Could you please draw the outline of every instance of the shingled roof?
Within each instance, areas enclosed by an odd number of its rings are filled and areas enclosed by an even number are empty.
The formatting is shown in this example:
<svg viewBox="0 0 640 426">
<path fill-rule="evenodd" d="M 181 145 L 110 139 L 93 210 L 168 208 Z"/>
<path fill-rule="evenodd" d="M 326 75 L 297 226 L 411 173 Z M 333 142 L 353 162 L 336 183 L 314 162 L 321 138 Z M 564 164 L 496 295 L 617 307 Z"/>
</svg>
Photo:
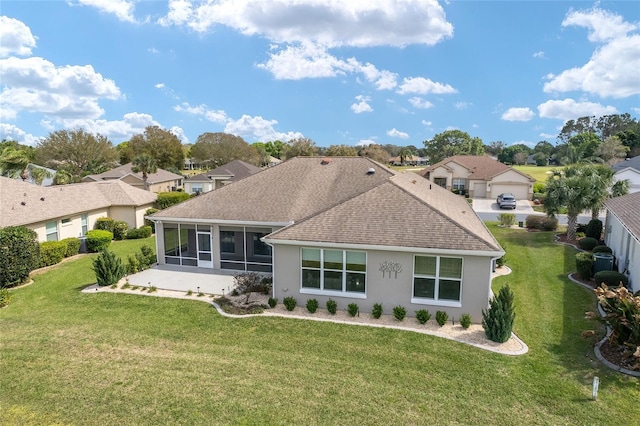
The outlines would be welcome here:
<svg viewBox="0 0 640 426">
<path fill-rule="evenodd" d="M 8 178 L 0 177 L 0 227 L 23 225 L 40 222 L 81 213 L 112 206 L 141 206 L 152 203 L 157 199 L 156 194 L 136 188 L 118 180 L 43 187 Z"/>
<path fill-rule="evenodd" d="M 486 180 L 491 180 L 493 177 L 510 170 L 512 170 L 528 178 L 532 182 L 536 181 L 532 177 L 498 161 L 488 156 L 456 155 L 447 158 L 422 170 L 419 174 L 423 176 L 439 167 L 443 167 L 447 168 L 448 163 L 453 162 L 458 164 L 471 172 L 469 179 Z"/>
<path fill-rule="evenodd" d="M 615 216 L 631 233 L 635 238 L 640 240 L 640 214 L 638 213 L 640 210 L 640 192 L 637 192 L 618 197 L 611 198 L 605 201 L 605 205 L 609 212 Z"/>
<path fill-rule="evenodd" d="M 203 173 L 193 176 L 186 180 L 186 182 L 207 182 L 214 178 L 227 178 L 226 182 L 234 182 L 261 171 L 261 169 L 253 165 L 240 160 L 234 160 L 224 165 Z"/>
<path fill-rule="evenodd" d="M 99 181 L 121 179 L 129 175 L 136 177 L 141 181 L 143 180 L 142 173 L 136 173 L 132 171 L 132 163 L 128 163 L 99 174 L 89 175 L 82 179 L 85 181 L 90 181 L 88 180 Z M 157 169 L 156 173 L 148 174 L 147 182 L 150 185 L 184 178 L 182 176 L 162 169 Z"/>
</svg>

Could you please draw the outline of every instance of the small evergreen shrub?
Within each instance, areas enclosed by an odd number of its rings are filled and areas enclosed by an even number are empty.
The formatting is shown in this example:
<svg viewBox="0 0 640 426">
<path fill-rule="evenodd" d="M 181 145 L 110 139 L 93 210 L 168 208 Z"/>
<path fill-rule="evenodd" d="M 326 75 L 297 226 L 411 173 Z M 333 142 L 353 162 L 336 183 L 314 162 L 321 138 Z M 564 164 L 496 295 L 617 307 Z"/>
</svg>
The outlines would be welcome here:
<svg viewBox="0 0 640 426">
<path fill-rule="evenodd" d="M 77 238 L 72 237 L 70 238 L 66 238 L 60 241 L 65 243 L 66 244 L 66 248 L 64 257 L 70 257 L 78 254 L 79 253 L 80 245 L 80 240 Z"/>
<path fill-rule="evenodd" d="M 285 297 L 283 300 L 283 303 L 288 311 L 293 311 L 295 308 L 297 303 L 296 299 L 290 296 L 289 297 Z"/>
<path fill-rule="evenodd" d="M 152 228 L 149 226 L 142 226 L 142 227 L 129 230 L 126 234 L 126 239 L 138 239 L 149 238 L 152 234 Z"/>
<path fill-rule="evenodd" d="M 461 325 L 464 329 L 468 329 L 471 325 L 471 316 L 467 313 L 463 313 L 465 314 L 462 314 L 459 320 L 459 321 Z"/>
<path fill-rule="evenodd" d="M 13 297 L 12 293 L 7 289 L 5 288 L 1 288 L 0 291 L 0 308 L 3 308 L 9 305 Z"/>
<path fill-rule="evenodd" d="M 157 208 L 161 210 L 184 201 L 190 198 L 190 195 L 184 192 L 162 192 L 157 194 L 157 198 L 156 203 Z"/>
<path fill-rule="evenodd" d="M 319 306 L 319 304 L 317 300 L 315 299 L 308 299 L 306 305 L 307 310 L 311 313 L 315 313 L 317 310 Z"/>
<path fill-rule="evenodd" d="M 558 219 L 545 216 L 537 215 L 530 215 L 526 217 L 526 227 L 529 229 L 536 229 L 546 231 L 553 231 L 557 229 L 558 223 Z"/>
<path fill-rule="evenodd" d="M 115 221 L 114 224 L 113 229 L 114 239 L 117 240 L 122 240 L 126 239 L 129 228 L 128 224 L 124 221 Z"/>
<path fill-rule="evenodd" d="M 597 239 L 590 237 L 586 237 L 579 240 L 578 241 L 578 245 L 581 249 L 585 250 L 590 251 L 598 245 L 599 245 L 599 241 Z"/>
<path fill-rule="evenodd" d="M 502 213 L 498 215 L 498 218 L 501 226 L 508 227 L 512 226 L 515 224 L 516 216 L 515 214 L 509 213 Z"/>
<path fill-rule="evenodd" d="M 347 307 L 347 311 L 351 317 L 355 317 L 359 312 L 359 308 L 357 304 L 355 303 L 349 303 Z"/>
<path fill-rule="evenodd" d="M 441 327 L 445 325 L 448 319 L 448 314 L 444 311 L 437 311 L 436 314 L 436 321 Z"/>
<path fill-rule="evenodd" d="M 153 264 L 157 261 L 157 256 L 153 250 L 150 246 L 146 244 L 140 247 L 140 253 L 142 256 L 143 261 L 140 262 L 143 269 L 147 269 Z"/>
<path fill-rule="evenodd" d="M 593 248 L 592 251 L 593 254 L 600 253 L 613 254 L 613 252 L 611 248 L 605 245 L 598 245 Z"/>
<path fill-rule="evenodd" d="M 112 233 L 114 232 L 115 223 L 115 219 L 108 217 L 99 217 L 101 218 L 97 218 L 94 227 L 95 230 L 101 230 L 108 231 Z"/>
<path fill-rule="evenodd" d="M 87 247 L 90 252 L 99 252 L 107 249 L 111 242 L 113 238 L 112 232 L 104 230 L 91 230 L 87 232 L 86 239 Z"/>
<path fill-rule="evenodd" d="M 576 263 L 576 269 L 579 276 L 583 279 L 588 280 L 591 278 L 592 274 L 593 263 L 593 259 L 591 254 L 586 252 L 580 252 L 575 255 Z"/>
<path fill-rule="evenodd" d="M 272 297 L 271 296 L 268 300 L 268 305 L 271 307 L 269 308 L 274 308 L 277 304 L 277 299 Z"/>
<path fill-rule="evenodd" d="M 598 271 L 593 277 L 596 285 L 599 286 L 603 284 L 607 285 L 609 287 L 616 287 L 621 286 L 628 287 L 628 277 L 625 275 L 616 271 Z"/>
<path fill-rule="evenodd" d="M 40 262 L 39 267 L 44 267 L 54 265 L 60 263 L 65 256 L 67 249 L 67 243 L 60 241 L 48 241 L 40 243 Z"/>
<path fill-rule="evenodd" d="M 535 182 L 533 186 L 533 189 L 534 195 L 537 194 L 544 194 L 546 191 L 546 184 L 543 182 Z"/>
<path fill-rule="evenodd" d="M 332 314 L 336 314 L 337 308 L 337 303 L 333 300 L 329 299 L 326 303 L 326 307 L 328 312 Z"/>
<path fill-rule="evenodd" d="M 428 310 L 423 309 L 419 309 L 421 310 L 416 311 L 416 318 L 420 324 L 424 324 L 428 322 L 431 317 L 431 315 Z"/>
<path fill-rule="evenodd" d="M 383 311 L 382 304 L 378 303 L 375 303 L 373 306 L 371 314 L 373 318 L 378 319 L 382 316 Z"/>
<path fill-rule="evenodd" d="M 190 288 L 186 293 L 187 296 L 192 296 L 193 294 L 193 292 Z"/>
<path fill-rule="evenodd" d="M 602 222 L 598 219 L 593 219 L 589 221 L 586 227 L 585 233 L 588 238 L 593 238 L 599 241 L 601 237 L 602 233 L 603 226 Z"/>
<path fill-rule="evenodd" d="M 490 301 L 490 306 L 489 310 L 482 310 L 482 325 L 486 335 L 491 341 L 502 343 L 506 342 L 510 338 L 515 318 L 514 300 L 514 296 L 508 285 L 501 288 L 497 296 Z"/>
<path fill-rule="evenodd" d="M 393 312 L 394 318 L 395 318 L 399 321 L 403 321 L 403 320 L 406 316 L 407 311 L 405 310 L 407 309 L 402 306 L 397 306 L 393 307 Z"/>
<path fill-rule="evenodd" d="M 118 257 L 112 252 L 108 250 L 104 250 L 100 255 L 93 260 L 93 268 L 92 268 L 96 275 L 97 284 L 100 286 L 109 286 L 118 282 L 126 273 L 126 269 L 119 257 Z"/>
<path fill-rule="evenodd" d="M 153 234 L 154 232 L 155 234 L 155 222 L 152 221 L 148 219 L 144 219 L 144 221 L 145 225 L 150 227 Z M 159 209 L 153 208 L 148 208 L 145 212 L 145 217 L 153 214 L 160 210 Z"/>
<path fill-rule="evenodd" d="M 23 226 L 0 228 L 0 288 L 8 288 L 21 284 L 27 280 L 30 272 L 39 266 L 40 260 L 40 246 L 36 232 Z"/>
<path fill-rule="evenodd" d="M 130 274 L 134 274 L 140 271 L 140 263 L 136 255 L 129 255 L 127 259 L 127 273 Z"/>
</svg>

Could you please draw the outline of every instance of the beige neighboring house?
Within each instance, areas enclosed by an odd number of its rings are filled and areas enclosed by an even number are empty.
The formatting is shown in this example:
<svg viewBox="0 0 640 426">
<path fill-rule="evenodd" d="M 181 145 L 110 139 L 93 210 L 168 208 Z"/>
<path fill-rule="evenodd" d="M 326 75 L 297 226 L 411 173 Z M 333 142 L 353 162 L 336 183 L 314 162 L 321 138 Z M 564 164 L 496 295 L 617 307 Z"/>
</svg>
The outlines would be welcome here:
<svg viewBox="0 0 640 426">
<path fill-rule="evenodd" d="M 108 217 L 127 222 L 130 228 L 137 228 L 144 225 L 144 215 L 146 210 L 152 207 L 157 197 L 156 194 L 133 187 L 119 180 L 44 187 L 12 179 L 0 177 L 0 227 L 23 225 L 37 232 L 39 241 L 54 241 L 72 237 L 83 237 L 88 230 L 93 229 L 97 218 Z"/>
<path fill-rule="evenodd" d="M 605 201 L 606 216 L 605 223 L 605 244 L 611 248 L 615 257 L 618 271 L 628 276 L 630 289 L 634 292 L 640 291 L 640 213 L 640 191 L 622 196 L 611 198 Z"/>
<path fill-rule="evenodd" d="M 404 158 L 404 162 L 400 161 L 402 160 L 400 156 L 392 157 L 388 160 L 390 165 L 399 166 L 408 166 L 406 165 L 415 166 L 423 166 L 427 164 L 427 157 L 421 157 L 413 155 L 413 156 Z"/>
<path fill-rule="evenodd" d="M 452 191 L 464 191 L 472 198 L 495 198 L 502 193 L 513 193 L 518 200 L 530 200 L 533 195 L 533 188 L 534 178 L 487 156 L 456 155 L 443 160 L 424 169 L 419 174 L 435 184 Z"/>
<path fill-rule="evenodd" d="M 491 276 L 495 260 L 505 254 L 498 242 L 464 199 L 412 173 L 398 173 L 366 157 L 296 157 L 229 185 L 158 212 L 148 217 L 156 223 L 158 263 L 176 265 L 188 270 L 198 267 L 215 270 L 254 271 L 273 274 L 273 297 L 280 300 L 291 295 L 301 306 L 314 297 L 323 306 L 331 298 L 344 310 L 349 303 L 357 303 L 361 312 L 370 312 L 375 303 L 382 303 L 386 313 L 399 304 L 412 316 L 417 309 L 442 310 L 457 319 L 463 313 L 470 313 L 474 322 L 481 322 L 481 311 L 489 306 Z"/>
<path fill-rule="evenodd" d="M 199 194 L 209 192 L 234 182 L 261 171 L 261 169 L 253 165 L 240 160 L 234 160 L 226 164 L 215 169 L 190 177 L 184 181 L 184 191 L 190 194 Z"/>
<path fill-rule="evenodd" d="M 95 182 L 113 180 L 120 180 L 128 184 L 137 188 L 144 189 L 144 183 L 142 173 L 134 173 L 132 170 L 132 163 L 128 163 L 100 174 L 88 175 L 83 178 L 81 182 Z M 175 191 L 182 189 L 183 181 L 183 176 L 161 169 L 157 169 L 157 173 L 149 174 L 147 181 L 150 191 L 155 193 Z"/>
</svg>

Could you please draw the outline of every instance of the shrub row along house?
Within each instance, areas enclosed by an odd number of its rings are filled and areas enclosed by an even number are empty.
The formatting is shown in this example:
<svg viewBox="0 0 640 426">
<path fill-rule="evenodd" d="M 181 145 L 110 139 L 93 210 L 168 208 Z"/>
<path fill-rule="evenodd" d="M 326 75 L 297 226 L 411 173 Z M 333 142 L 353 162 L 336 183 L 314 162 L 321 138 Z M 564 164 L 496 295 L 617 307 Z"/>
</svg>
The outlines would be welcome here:
<svg viewBox="0 0 640 426">
<path fill-rule="evenodd" d="M 331 298 L 343 306 L 356 301 L 362 312 L 370 312 L 375 303 L 382 303 L 389 312 L 396 305 L 406 306 L 410 314 L 419 309 L 445 310 L 456 319 L 463 313 L 469 313 L 475 322 L 480 322 L 482 310 L 488 307 L 493 261 L 505 253 L 466 200 L 412 173 L 399 174 L 369 159 L 360 157 L 297 157 L 228 185 L 153 214 L 149 218 L 156 223 L 158 262 L 164 264 L 242 271 L 273 273 L 273 297 L 282 299 L 290 296 L 302 301 L 315 297 L 322 305 Z"/>
<path fill-rule="evenodd" d="M 86 235 L 87 231 L 93 229 L 98 218 L 107 217 L 126 222 L 130 228 L 137 228 L 144 225 L 144 215 L 146 210 L 152 207 L 157 197 L 156 194 L 136 188 L 119 180 L 44 187 L 0 176 L 0 227 L 23 225 L 37 233 L 39 241 L 56 241 L 71 237 L 81 237 Z"/>
</svg>

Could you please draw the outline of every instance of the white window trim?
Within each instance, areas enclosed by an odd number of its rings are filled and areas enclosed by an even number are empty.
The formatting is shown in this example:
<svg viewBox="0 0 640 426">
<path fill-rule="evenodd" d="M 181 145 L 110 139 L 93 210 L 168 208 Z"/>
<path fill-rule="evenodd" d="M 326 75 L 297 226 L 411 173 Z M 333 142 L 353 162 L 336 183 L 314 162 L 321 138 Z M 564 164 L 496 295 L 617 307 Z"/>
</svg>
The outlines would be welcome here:
<svg viewBox="0 0 640 426">
<path fill-rule="evenodd" d="M 414 255 L 413 263 L 411 296 L 411 303 L 418 304 L 439 306 L 448 307 L 462 307 L 462 297 L 464 277 L 464 258 L 453 256 L 429 255 Z M 461 259 L 462 262 L 460 282 L 460 301 L 446 300 L 442 300 L 438 299 L 440 275 L 439 277 L 440 265 L 440 261 L 441 257 Z M 434 299 L 428 298 L 415 297 L 415 277 L 422 278 L 435 278 Z M 416 274 L 415 269 L 415 264 L 417 256 L 424 257 L 436 257 L 436 275 L 434 276 Z M 456 278 L 444 277 L 445 279 L 452 280 L 459 280 Z"/>
<path fill-rule="evenodd" d="M 300 294 L 307 294 L 363 299 L 367 298 L 368 285 L 367 274 L 367 251 L 335 249 L 331 248 L 300 247 Z M 324 290 L 324 250 L 341 251 L 343 260 L 342 279 L 342 291 L 332 290 Z M 348 251 L 353 252 L 365 253 L 365 271 L 351 271 L 346 269 L 346 257 Z M 346 273 L 349 272 L 363 274 L 364 278 L 365 292 L 352 292 L 346 291 Z M 303 287 L 302 278 L 302 273 L 303 269 L 312 270 L 316 270 L 320 272 L 320 289 Z M 303 249 L 320 250 L 320 268 L 303 267 L 302 264 L 303 259 L 302 254 Z M 338 270 L 332 269 L 325 269 L 328 271 L 338 272 Z"/>
<path fill-rule="evenodd" d="M 66 219 L 61 219 L 61 226 L 65 227 L 73 224 L 73 222 L 71 218 L 64 218 Z M 68 220 L 68 222 L 65 222 L 65 220 Z"/>
</svg>

